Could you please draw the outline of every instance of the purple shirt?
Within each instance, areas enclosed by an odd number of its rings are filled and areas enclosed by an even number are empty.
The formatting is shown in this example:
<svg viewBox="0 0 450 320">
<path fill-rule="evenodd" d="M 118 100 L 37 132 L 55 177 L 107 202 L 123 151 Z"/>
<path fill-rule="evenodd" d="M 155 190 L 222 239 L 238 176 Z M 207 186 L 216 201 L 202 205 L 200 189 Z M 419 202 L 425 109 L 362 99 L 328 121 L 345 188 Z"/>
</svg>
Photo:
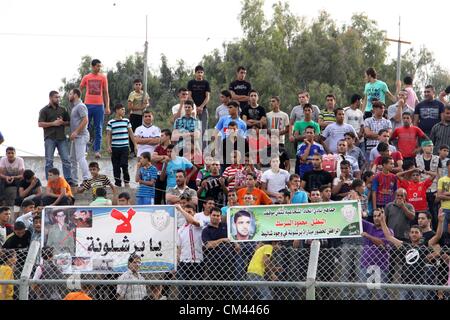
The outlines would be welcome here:
<svg viewBox="0 0 450 320">
<path fill-rule="evenodd" d="M 379 266 L 381 270 L 386 271 L 389 269 L 389 242 L 385 238 L 384 234 L 381 228 L 376 228 L 375 225 L 367 221 L 363 220 L 363 231 L 370 235 L 384 240 L 385 244 L 384 248 L 381 248 L 372 243 L 370 240 L 364 237 L 363 250 L 361 257 L 361 267 L 367 268 L 372 265 Z M 393 230 L 389 229 L 392 234 L 393 234 Z"/>
</svg>

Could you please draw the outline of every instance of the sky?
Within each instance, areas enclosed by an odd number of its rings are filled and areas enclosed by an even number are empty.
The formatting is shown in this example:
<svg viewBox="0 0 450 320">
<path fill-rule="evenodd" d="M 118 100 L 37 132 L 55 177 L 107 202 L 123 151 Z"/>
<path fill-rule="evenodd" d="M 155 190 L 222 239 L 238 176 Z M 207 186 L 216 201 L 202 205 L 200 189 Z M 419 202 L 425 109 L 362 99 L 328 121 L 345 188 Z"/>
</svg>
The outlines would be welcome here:
<svg viewBox="0 0 450 320">
<path fill-rule="evenodd" d="M 171 0 L 159 1 L 137 0 L 93 0 L 64 1 L 1 0 L 0 5 L 0 73 L 0 84 L 4 113 L 0 120 L 0 129 L 6 140 L 0 147 L 0 155 L 4 154 L 5 147 L 11 145 L 17 148 L 19 155 L 44 155 L 43 129 L 37 127 L 38 111 L 48 103 L 48 93 L 62 85 L 61 78 L 73 78 L 84 54 L 100 59 L 106 69 L 114 68 L 115 63 L 136 52 L 143 52 L 145 37 L 145 16 L 148 15 L 149 63 L 150 70 L 158 70 L 161 54 L 165 53 L 171 65 L 182 59 L 193 68 L 201 59 L 203 55 L 217 48 L 221 49 L 223 41 L 229 42 L 242 36 L 238 15 L 241 8 L 240 0 L 217 1 L 213 0 Z M 442 35 L 446 29 L 446 21 L 450 6 L 448 1 L 430 0 L 417 6 L 408 1 L 329 0 L 301 1 L 290 0 L 291 9 L 294 14 L 306 17 L 309 22 L 316 17 L 321 9 L 328 11 L 338 24 L 349 23 L 352 14 L 363 12 L 378 23 L 380 29 L 385 30 L 388 37 L 398 38 L 398 16 L 402 16 L 402 39 L 410 41 L 415 48 L 424 45 L 435 54 L 436 59 L 445 69 L 450 70 L 449 45 Z M 265 0 L 265 12 L 269 17 L 274 0 Z M 392 45 L 389 50 L 390 58 L 396 57 L 397 45 Z M 424 11 L 428 17 L 425 24 Z"/>
</svg>

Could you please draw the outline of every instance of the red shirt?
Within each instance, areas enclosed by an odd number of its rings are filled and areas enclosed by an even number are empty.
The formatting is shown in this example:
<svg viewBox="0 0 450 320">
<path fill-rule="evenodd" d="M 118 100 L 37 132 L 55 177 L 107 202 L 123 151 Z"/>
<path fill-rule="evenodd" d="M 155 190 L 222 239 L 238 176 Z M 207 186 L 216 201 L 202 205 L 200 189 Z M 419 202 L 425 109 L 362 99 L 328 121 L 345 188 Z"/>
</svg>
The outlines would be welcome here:
<svg viewBox="0 0 450 320">
<path fill-rule="evenodd" d="M 87 104 L 100 105 L 104 105 L 103 92 L 108 90 L 108 83 L 106 75 L 102 74 L 96 74 L 90 73 L 84 76 L 82 80 L 80 85 L 80 89 L 86 87 L 86 94 L 84 103 Z"/>
<path fill-rule="evenodd" d="M 165 148 L 161 145 L 159 145 L 155 148 L 154 152 L 158 154 L 160 156 L 169 156 L 168 151 L 167 153 L 167 148 Z M 154 164 L 158 171 L 159 172 L 161 172 L 163 167 L 163 162 L 161 161 L 157 162 L 154 163 Z"/>
<path fill-rule="evenodd" d="M 395 152 L 391 152 L 390 154 L 390 158 L 391 156 L 394 162 L 394 167 L 398 167 L 398 166 L 397 162 L 404 159 L 401 153 L 397 151 Z M 374 164 L 378 166 L 379 165 L 381 165 L 383 156 L 379 156 L 374 160 Z"/>
<path fill-rule="evenodd" d="M 396 138 L 398 139 L 398 149 L 402 154 L 404 158 L 409 158 L 417 156 L 414 151 L 418 146 L 418 138 L 424 138 L 425 136 L 424 132 L 419 128 L 415 126 L 411 126 L 409 127 L 400 127 L 394 130 L 391 138 L 392 140 Z"/>
<path fill-rule="evenodd" d="M 426 195 L 427 190 L 434 182 L 430 179 L 426 179 L 425 181 L 417 182 L 406 180 L 400 180 L 399 187 L 406 189 L 407 193 L 407 201 L 414 207 L 416 211 L 428 211 L 428 205 Z"/>
</svg>

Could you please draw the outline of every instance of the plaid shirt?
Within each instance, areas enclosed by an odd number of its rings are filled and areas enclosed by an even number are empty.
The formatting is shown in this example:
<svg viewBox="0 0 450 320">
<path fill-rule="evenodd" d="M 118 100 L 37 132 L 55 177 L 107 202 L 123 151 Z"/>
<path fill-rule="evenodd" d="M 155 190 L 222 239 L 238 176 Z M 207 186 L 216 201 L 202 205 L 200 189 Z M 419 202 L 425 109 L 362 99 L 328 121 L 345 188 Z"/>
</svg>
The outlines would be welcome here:
<svg viewBox="0 0 450 320">
<path fill-rule="evenodd" d="M 242 184 L 245 185 L 246 178 L 247 172 L 245 168 L 245 167 L 240 170 L 236 172 L 235 179 L 235 186 L 242 185 Z M 262 172 L 259 170 L 255 168 L 254 169 L 253 171 L 256 175 L 257 179 L 256 178 L 257 183 L 261 183 Z"/>
<path fill-rule="evenodd" d="M 201 128 L 201 124 L 199 120 L 193 117 L 188 117 L 184 116 L 182 117 L 177 119 L 174 124 L 174 130 L 178 130 L 179 133 L 193 133 L 200 130 Z M 181 148 L 185 147 L 184 146 L 184 139 L 180 137 L 178 142 L 178 146 Z"/>
<path fill-rule="evenodd" d="M 146 285 L 138 285 L 122 284 L 117 286 L 117 294 L 122 297 L 124 297 L 124 300 L 143 300 L 147 296 Z M 145 280 L 142 275 L 138 274 L 136 277 L 129 269 L 128 271 L 121 275 L 117 280 Z"/>
<path fill-rule="evenodd" d="M 369 129 L 373 132 L 377 134 L 382 129 L 392 129 L 392 122 L 384 118 L 378 119 L 373 118 L 375 117 L 370 117 L 364 121 L 364 127 Z M 367 139 L 366 142 L 366 150 L 370 150 L 377 146 L 379 140 L 375 139 Z"/>
</svg>

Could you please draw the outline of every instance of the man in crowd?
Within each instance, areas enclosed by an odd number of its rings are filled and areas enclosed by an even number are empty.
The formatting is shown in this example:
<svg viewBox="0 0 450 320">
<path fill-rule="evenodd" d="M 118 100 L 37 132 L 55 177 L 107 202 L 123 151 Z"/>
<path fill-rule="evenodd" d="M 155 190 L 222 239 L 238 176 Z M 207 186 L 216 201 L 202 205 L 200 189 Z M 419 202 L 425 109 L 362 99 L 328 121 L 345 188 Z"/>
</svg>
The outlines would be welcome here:
<svg viewBox="0 0 450 320">
<path fill-rule="evenodd" d="M 155 151 L 156 146 L 160 144 L 161 132 L 160 128 L 153 124 L 153 119 L 154 117 L 152 112 L 148 110 L 143 110 L 143 122 L 137 126 L 137 128 L 133 129 L 136 142 L 138 149 L 135 153 L 139 158 L 143 152 L 148 152 L 151 154 Z"/>
<path fill-rule="evenodd" d="M 300 91 L 297 96 L 298 97 L 299 105 L 295 106 L 292 110 L 290 116 L 290 128 L 292 129 L 294 126 L 295 122 L 299 121 L 303 121 L 305 117 L 304 114 L 304 106 L 309 103 L 309 101 L 310 97 L 308 92 L 306 91 Z M 312 106 L 312 121 L 318 123 L 319 121 L 320 110 L 318 106 L 311 104 Z M 290 142 L 294 142 L 294 139 L 293 132 L 290 132 L 290 134 L 289 138 Z"/>
<path fill-rule="evenodd" d="M 200 136 L 201 122 L 196 118 L 192 116 L 193 108 L 193 104 L 194 104 L 192 100 L 185 100 L 184 105 L 185 115 L 175 120 L 172 136 L 172 141 L 177 142 L 177 146 L 179 150 L 183 150 L 181 154 L 188 154 L 191 150 L 187 147 L 193 148 L 195 143 L 197 143 Z"/>
<path fill-rule="evenodd" d="M 301 183 L 301 188 L 310 193 L 313 189 L 319 188 L 323 185 L 328 184 L 332 184 L 333 180 L 332 175 L 327 171 L 323 170 L 322 165 L 322 157 L 318 154 L 314 154 L 312 158 L 312 163 L 313 167 L 312 171 L 306 172 L 303 177 Z"/>
<path fill-rule="evenodd" d="M 266 114 L 267 118 L 267 128 L 271 136 L 276 134 L 279 138 L 279 145 L 284 147 L 285 143 L 285 136 L 289 134 L 290 132 L 289 118 L 288 114 L 280 110 L 280 96 L 271 96 L 270 103 L 272 111 Z"/>
<path fill-rule="evenodd" d="M 18 190 L 19 184 L 22 180 L 25 167 L 23 158 L 16 156 L 16 151 L 14 147 L 6 147 L 6 157 L 2 157 L 0 161 L 0 201 L 3 196 L 6 205 L 13 206 Z"/>
<path fill-rule="evenodd" d="M 185 114 L 185 110 L 184 105 L 187 100 L 189 100 L 189 93 L 188 89 L 184 88 L 180 88 L 178 91 L 179 104 L 173 106 L 172 109 L 172 116 L 170 119 L 171 123 L 175 123 L 175 121 L 179 118 L 183 117 Z M 197 117 L 196 108 L 195 104 L 194 103 L 193 108 L 192 116 L 196 118 Z"/>
<path fill-rule="evenodd" d="M 369 154 L 373 148 L 375 148 L 379 141 L 379 134 L 380 130 L 385 129 L 390 133 L 392 129 L 392 123 L 388 120 L 383 117 L 385 105 L 379 101 L 377 101 L 370 104 L 373 113 L 373 116 L 366 118 L 364 124 L 366 148 L 366 154 Z M 366 115 L 367 113 L 370 111 L 366 111 Z"/>
<path fill-rule="evenodd" d="M 102 139 L 102 134 L 104 115 L 108 115 L 111 113 L 110 108 L 110 99 L 108 89 L 108 83 L 106 75 L 100 73 L 102 66 L 101 61 L 97 59 L 93 59 L 91 63 L 92 71 L 88 75 L 84 76 L 80 84 L 80 91 L 86 88 L 85 97 L 85 102 L 88 112 L 89 122 L 94 121 L 94 130 L 95 134 L 94 143 L 95 158 L 100 158 L 100 151 Z"/>
<path fill-rule="evenodd" d="M 375 99 L 385 105 L 386 101 L 385 100 L 387 94 L 393 102 L 397 102 L 395 96 L 390 92 L 388 87 L 385 82 L 377 79 L 377 73 L 374 68 L 370 67 L 365 71 L 365 77 L 366 83 L 364 91 L 364 97 L 362 107 L 365 112 L 364 117 L 366 119 L 372 116 L 373 102 Z"/>
<path fill-rule="evenodd" d="M 79 89 L 75 88 L 69 92 L 69 102 L 72 104 L 70 120 L 70 133 L 71 146 L 70 151 L 71 169 L 71 177 L 74 185 L 78 186 L 78 166 L 80 166 L 83 182 L 89 178 L 89 171 L 86 156 L 86 147 L 89 140 L 89 133 L 87 129 L 88 123 L 88 110 L 85 104 L 80 100 L 81 93 Z"/>
<path fill-rule="evenodd" d="M 130 122 L 132 127 L 132 131 L 135 132 L 138 127 L 142 125 L 143 121 L 143 113 L 145 109 L 149 106 L 149 102 L 150 98 L 147 92 L 143 92 L 147 89 L 142 87 L 143 83 L 141 79 L 134 79 L 133 84 L 134 90 L 129 94 L 128 99 L 128 111 L 130 112 L 129 117 Z M 131 153 L 137 154 L 135 149 L 134 151 L 134 146 L 131 144 Z"/>
<path fill-rule="evenodd" d="M 424 100 L 417 104 L 414 115 L 414 125 L 418 127 L 429 137 L 433 126 L 437 124 L 443 120 L 444 106 L 442 102 L 435 98 L 435 88 L 431 85 L 426 85 L 424 92 Z"/>
<path fill-rule="evenodd" d="M 231 100 L 231 95 L 230 91 L 226 90 L 222 90 L 220 94 L 219 99 L 221 103 L 221 105 L 216 108 L 215 117 L 216 121 L 218 121 L 221 117 L 230 115 L 229 114 L 228 109 L 228 104 Z"/>
<path fill-rule="evenodd" d="M 358 140 L 362 141 L 364 137 L 364 115 L 360 109 L 362 96 L 355 94 L 351 96 L 350 106 L 345 109 L 344 119 L 344 123 L 352 125 L 356 132 Z"/>
<path fill-rule="evenodd" d="M 199 65 L 195 67 L 195 79 L 190 80 L 187 85 L 187 87 L 189 94 L 189 99 L 192 100 L 197 107 L 197 116 L 201 124 L 201 137 L 203 140 L 203 136 L 206 129 L 208 129 L 208 119 L 209 113 L 207 107 L 210 97 L 211 90 L 210 85 L 208 81 L 204 79 L 204 68 Z"/>
<path fill-rule="evenodd" d="M 293 130 L 294 134 L 295 142 L 300 143 L 304 141 L 302 140 L 306 139 L 306 136 L 305 131 L 307 127 L 311 126 L 314 128 L 314 132 L 315 136 L 313 137 L 318 137 L 321 132 L 320 125 L 316 122 L 312 120 L 312 118 L 313 108 L 311 104 L 304 104 L 303 109 L 304 119 L 299 121 L 295 121 Z"/>
<path fill-rule="evenodd" d="M 300 164 L 296 166 L 295 172 L 301 176 L 302 178 L 305 173 L 311 171 L 313 168 L 312 161 L 313 155 L 317 154 L 321 156 L 325 154 L 325 150 L 322 145 L 314 141 L 314 129 L 312 126 L 308 126 L 305 130 L 305 137 L 306 137 L 303 141 L 298 147 L 296 157 L 297 155 L 297 162 Z"/>
<path fill-rule="evenodd" d="M 351 125 L 344 123 L 344 110 L 341 108 L 335 108 L 334 112 L 336 119 L 336 121 L 326 125 L 325 129 L 321 135 L 322 142 L 325 141 L 324 148 L 329 153 L 336 153 L 337 151 L 338 141 L 344 139 L 344 135 L 348 132 L 352 132 L 356 137 L 356 131 Z"/>
<path fill-rule="evenodd" d="M 236 73 L 236 80 L 230 83 L 229 88 L 231 95 L 232 100 L 239 102 L 241 112 L 248 106 L 249 98 L 249 94 L 252 89 L 251 83 L 245 80 L 247 73 L 246 68 L 242 66 L 238 66 Z"/>
<path fill-rule="evenodd" d="M 404 159 L 404 163 L 414 163 L 414 159 L 416 154 L 420 151 L 420 139 L 429 140 L 429 139 L 420 128 L 411 125 L 412 123 L 412 118 L 410 112 L 405 112 L 402 116 L 403 122 L 403 126 L 399 127 L 393 131 L 392 136 L 391 134 L 390 142 L 397 140 L 397 148 L 399 152 L 401 152 Z"/>
<path fill-rule="evenodd" d="M 262 129 L 266 127 L 267 123 L 266 111 L 263 107 L 258 104 L 259 96 L 258 92 L 255 90 L 250 90 L 249 95 L 249 105 L 243 109 L 241 114 L 242 120 L 246 122 L 247 126 L 247 129 Z"/>
<path fill-rule="evenodd" d="M 431 130 L 430 137 L 434 145 L 434 154 L 438 154 L 439 148 L 443 145 L 450 146 L 450 105 L 447 105 L 444 110 L 443 121 L 439 122 L 440 123 L 435 124 Z"/>
<path fill-rule="evenodd" d="M 328 94 L 326 97 L 325 109 L 321 111 L 321 112 L 319 116 L 319 122 L 321 129 L 321 130 L 325 130 L 326 127 L 331 124 L 336 122 L 336 115 L 335 111 L 336 103 L 336 97 L 332 94 Z"/>
<path fill-rule="evenodd" d="M 56 91 L 51 91 L 49 94 L 49 103 L 47 106 L 40 110 L 38 123 L 39 127 L 44 128 L 45 154 L 45 167 L 46 179 L 48 179 L 48 171 L 54 167 L 53 162 L 55 149 L 57 149 L 62 162 L 63 172 L 65 178 L 70 184 L 71 180 L 71 166 L 69 156 L 69 151 L 68 144 L 65 133 L 65 127 L 69 125 L 70 116 L 66 109 L 60 105 L 60 94 Z"/>
</svg>

